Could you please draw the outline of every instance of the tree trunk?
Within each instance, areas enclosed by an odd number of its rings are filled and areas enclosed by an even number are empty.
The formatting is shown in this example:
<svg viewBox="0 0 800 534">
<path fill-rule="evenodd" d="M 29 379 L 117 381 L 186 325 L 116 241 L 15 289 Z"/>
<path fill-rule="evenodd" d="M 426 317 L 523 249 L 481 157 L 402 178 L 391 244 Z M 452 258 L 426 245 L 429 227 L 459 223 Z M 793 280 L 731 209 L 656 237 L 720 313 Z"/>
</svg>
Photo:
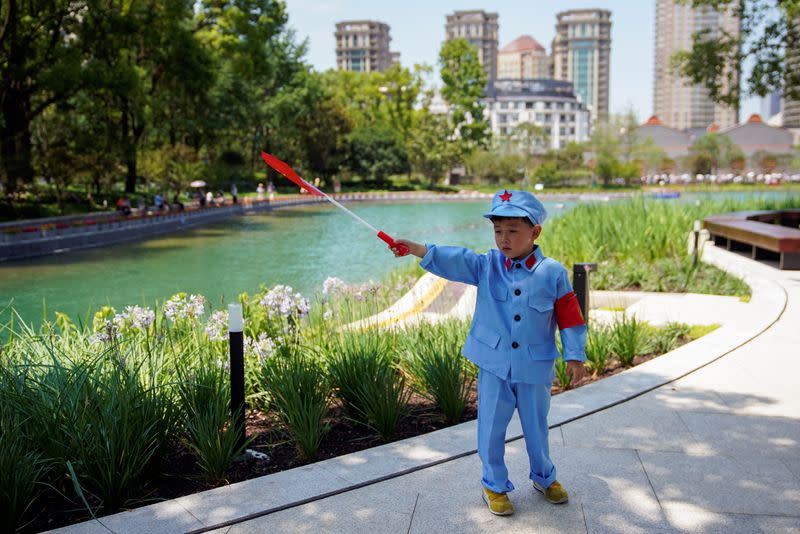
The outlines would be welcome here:
<svg viewBox="0 0 800 534">
<path fill-rule="evenodd" d="M 135 193 L 136 189 L 137 175 L 137 162 L 135 141 L 131 132 L 132 128 L 130 123 L 129 104 L 126 98 L 122 107 L 122 122 L 121 126 L 122 130 L 123 159 L 127 169 L 125 185 L 125 193 Z"/>
<path fill-rule="evenodd" d="M 30 105 L 29 93 L 13 88 L 4 95 L 2 107 L 3 119 L 0 133 L 0 177 L 5 179 L 7 193 L 13 193 L 17 188 L 18 182 L 28 183 L 32 181 L 34 173 L 31 163 L 31 145 L 30 122 L 28 116 Z"/>
</svg>

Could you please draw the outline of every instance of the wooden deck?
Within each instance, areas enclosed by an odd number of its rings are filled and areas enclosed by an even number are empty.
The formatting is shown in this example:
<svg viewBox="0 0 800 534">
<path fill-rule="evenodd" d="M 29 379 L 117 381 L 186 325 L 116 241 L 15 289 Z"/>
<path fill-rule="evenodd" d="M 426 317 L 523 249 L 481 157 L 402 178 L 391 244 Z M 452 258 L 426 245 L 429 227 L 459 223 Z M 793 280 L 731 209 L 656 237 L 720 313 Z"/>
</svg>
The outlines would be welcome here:
<svg viewBox="0 0 800 534">
<path fill-rule="evenodd" d="M 785 210 L 781 211 L 764 211 L 736 212 L 705 217 L 704 224 L 717 246 L 723 246 L 728 250 L 750 250 L 752 259 L 778 259 L 780 269 L 800 270 L 800 210 Z"/>
</svg>

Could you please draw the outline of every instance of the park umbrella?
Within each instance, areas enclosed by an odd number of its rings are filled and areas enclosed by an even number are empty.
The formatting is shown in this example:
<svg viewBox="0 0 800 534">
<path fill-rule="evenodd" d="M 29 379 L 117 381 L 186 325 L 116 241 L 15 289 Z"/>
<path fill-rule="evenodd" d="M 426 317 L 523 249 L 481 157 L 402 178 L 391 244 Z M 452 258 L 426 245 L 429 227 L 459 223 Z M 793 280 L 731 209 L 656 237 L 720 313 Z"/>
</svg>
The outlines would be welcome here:
<svg viewBox="0 0 800 534">
<path fill-rule="evenodd" d="M 395 242 L 392 237 L 379 230 L 356 214 L 316 187 L 304 180 L 286 163 L 272 155 L 262 151 L 261 154 L 265 163 L 294 183 L 312 195 L 320 196 L 324 198 L 376 233 L 379 238 L 389 245 L 389 247 L 397 250 L 399 255 L 404 256 L 409 253 L 408 247 L 404 244 Z"/>
</svg>

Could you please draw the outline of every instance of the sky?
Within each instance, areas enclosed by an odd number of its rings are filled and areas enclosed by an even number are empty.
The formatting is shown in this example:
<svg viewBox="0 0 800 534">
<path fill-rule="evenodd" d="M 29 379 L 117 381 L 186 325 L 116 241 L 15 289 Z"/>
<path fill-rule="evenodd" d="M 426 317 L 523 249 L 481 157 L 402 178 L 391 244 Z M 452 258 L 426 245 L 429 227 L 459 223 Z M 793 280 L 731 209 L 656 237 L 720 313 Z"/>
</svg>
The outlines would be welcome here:
<svg viewBox="0 0 800 534">
<path fill-rule="evenodd" d="M 496 0 L 482 4 L 440 0 L 286 0 L 290 27 L 295 30 L 299 40 L 308 39 L 308 61 L 317 70 L 335 69 L 335 23 L 344 20 L 368 19 L 384 22 L 390 25 L 391 50 L 400 52 L 400 63 L 409 67 L 417 63 L 425 63 L 435 67 L 439 50 L 444 39 L 446 15 L 458 10 L 481 9 L 499 14 L 499 48 L 525 33 L 531 35 L 549 51 L 555 32 L 555 13 L 571 9 L 600 8 L 612 11 L 612 30 L 610 80 L 610 112 L 623 113 L 632 109 L 643 123 L 653 112 L 653 84 L 655 0 L 605 0 L 594 2 L 567 0 L 552 1 L 530 0 Z M 742 101 L 740 120 L 760 111 L 760 98 L 752 98 Z"/>
</svg>

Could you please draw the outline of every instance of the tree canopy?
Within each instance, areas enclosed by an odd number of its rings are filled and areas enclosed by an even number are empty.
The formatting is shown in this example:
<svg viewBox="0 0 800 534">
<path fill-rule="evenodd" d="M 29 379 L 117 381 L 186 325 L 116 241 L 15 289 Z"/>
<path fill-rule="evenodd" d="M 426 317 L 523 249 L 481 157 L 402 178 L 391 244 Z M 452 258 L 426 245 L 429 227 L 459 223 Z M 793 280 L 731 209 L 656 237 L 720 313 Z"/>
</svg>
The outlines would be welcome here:
<svg viewBox="0 0 800 534">
<path fill-rule="evenodd" d="M 689 3 L 693 8 L 714 10 L 720 13 L 730 11 L 739 19 L 739 33 L 708 29 L 693 33 L 692 49 L 674 54 L 672 67 L 691 82 L 705 87 L 714 101 L 738 107 L 741 97 L 753 95 L 764 96 L 775 89 L 781 89 L 785 97 L 800 101 L 800 0 L 675 0 L 681 3 Z M 746 80 L 743 94 L 740 80 Z M 750 66 L 749 73 L 744 72 Z"/>
</svg>

